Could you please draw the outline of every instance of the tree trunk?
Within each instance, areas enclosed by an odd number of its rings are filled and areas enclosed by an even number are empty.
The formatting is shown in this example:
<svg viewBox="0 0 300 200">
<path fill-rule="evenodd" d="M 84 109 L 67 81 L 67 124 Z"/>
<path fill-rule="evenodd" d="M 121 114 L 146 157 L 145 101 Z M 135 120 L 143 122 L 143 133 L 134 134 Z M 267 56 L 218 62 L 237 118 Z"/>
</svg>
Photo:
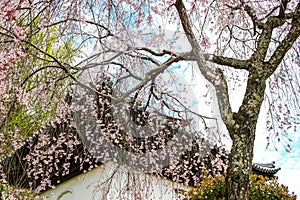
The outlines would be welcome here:
<svg viewBox="0 0 300 200">
<path fill-rule="evenodd" d="M 229 165 L 227 169 L 226 180 L 226 191 L 228 200 L 248 200 L 250 196 L 250 176 L 252 173 L 252 167 L 253 151 L 257 121 L 264 95 L 265 85 L 265 81 L 267 77 L 262 73 L 257 73 L 258 70 L 250 70 L 246 91 L 242 104 L 238 112 L 233 114 L 232 118 L 233 122 L 226 125 L 233 143 L 231 148 L 231 152 L 229 156 Z M 263 68 L 263 65 L 256 64 L 259 68 Z M 263 76 L 259 75 L 263 74 Z"/>
<path fill-rule="evenodd" d="M 246 123 L 243 127 L 239 127 L 239 129 L 232 130 L 230 131 L 234 131 L 233 144 L 231 148 L 231 152 L 229 156 L 229 165 L 227 170 L 226 183 L 226 191 L 228 200 L 242 200 L 249 199 L 250 193 L 250 176 L 252 172 L 252 165 L 253 151 L 255 131 L 255 127 L 250 129 L 252 126 Z"/>
</svg>

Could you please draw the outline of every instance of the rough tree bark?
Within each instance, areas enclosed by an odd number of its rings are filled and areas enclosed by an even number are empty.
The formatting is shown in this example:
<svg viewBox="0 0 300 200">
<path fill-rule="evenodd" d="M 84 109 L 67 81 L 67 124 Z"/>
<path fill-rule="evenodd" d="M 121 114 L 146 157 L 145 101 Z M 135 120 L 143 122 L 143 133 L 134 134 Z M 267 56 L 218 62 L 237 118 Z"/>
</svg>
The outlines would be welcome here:
<svg viewBox="0 0 300 200">
<path fill-rule="evenodd" d="M 233 143 L 231 149 L 229 160 L 229 164 L 227 172 L 226 181 L 227 199 L 249 199 L 250 191 L 250 184 L 249 184 L 252 167 L 253 151 L 255 136 L 256 125 L 260 109 L 263 99 L 265 87 L 265 80 L 258 77 L 258 74 L 254 71 L 249 74 L 246 93 L 241 107 L 237 113 L 233 113 L 233 123 L 226 125 Z"/>
<path fill-rule="evenodd" d="M 248 60 L 242 60 L 214 55 L 202 55 L 200 47 L 193 32 L 187 13 L 186 9 L 182 0 L 177 0 L 174 4 L 179 15 L 184 32 L 192 47 L 190 59 L 196 61 L 202 74 L 215 88 L 218 100 L 221 116 L 227 128 L 233 143 L 229 157 L 229 165 L 227 169 L 226 182 L 226 195 L 228 200 L 242 200 L 249 199 L 250 193 L 250 176 L 252 172 L 252 167 L 253 151 L 257 120 L 263 100 L 266 86 L 266 81 L 274 72 L 278 67 L 285 55 L 295 42 L 300 35 L 300 3 L 298 3 L 296 10 L 292 13 L 284 14 L 286 7 L 282 7 L 278 16 L 270 16 L 266 22 L 258 20 L 253 9 L 245 4 L 244 10 L 252 20 L 254 25 L 257 28 L 262 30 L 257 40 L 257 44 L 256 49 Z M 241 106 L 238 112 L 232 112 L 230 104 L 227 83 L 221 70 L 214 72 L 206 66 L 206 61 L 212 62 L 221 65 L 225 65 L 237 69 L 244 69 L 249 72 L 246 92 Z M 286 36 L 268 60 L 266 56 L 275 28 L 282 26 L 287 20 L 291 20 L 291 28 Z M 215 77 L 210 75 L 215 73 Z"/>
</svg>

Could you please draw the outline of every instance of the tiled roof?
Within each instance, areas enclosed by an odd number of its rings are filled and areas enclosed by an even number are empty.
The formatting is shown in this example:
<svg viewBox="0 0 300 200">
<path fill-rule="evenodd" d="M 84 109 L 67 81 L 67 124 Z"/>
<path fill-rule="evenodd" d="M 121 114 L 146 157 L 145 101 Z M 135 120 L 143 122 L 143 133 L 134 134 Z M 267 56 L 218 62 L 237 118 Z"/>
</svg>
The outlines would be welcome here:
<svg viewBox="0 0 300 200">
<path fill-rule="evenodd" d="M 260 175 L 268 176 L 272 176 L 278 172 L 281 168 L 276 168 L 275 166 L 275 162 L 271 162 L 273 163 L 253 163 L 252 166 L 252 171 L 257 174 Z"/>
</svg>

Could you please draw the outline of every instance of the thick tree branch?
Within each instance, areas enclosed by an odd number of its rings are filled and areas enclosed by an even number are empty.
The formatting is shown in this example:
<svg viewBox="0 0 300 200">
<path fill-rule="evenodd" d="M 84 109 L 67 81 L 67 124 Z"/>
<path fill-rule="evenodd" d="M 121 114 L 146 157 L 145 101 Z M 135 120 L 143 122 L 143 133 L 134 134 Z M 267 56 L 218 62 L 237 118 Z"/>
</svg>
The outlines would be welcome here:
<svg viewBox="0 0 300 200">
<path fill-rule="evenodd" d="M 206 54 L 204 55 L 206 60 L 220 65 L 223 65 L 235 68 L 236 69 L 243 69 L 248 70 L 249 68 L 249 64 L 248 66 L 249 61 L 247 60 L 243 60 L 232 58 L 225 57 L 221 56 L 219 56 L 212 54 Z"/>
<path fill-rule="evenodd" d="M 266 23 L 267 28 L 264 28 L 261 34 L 258 39 L 257 44 L 256 50 L 252 55 L 250 59 L 254 62 L 263 62 L 265 59 L 266 55 L 268 51 L 272 36 L 272 33 L 275 28 L 280 26 L 284 24 L 285 22 L 285 20 L 281 20 L 276 17 L 272 16 L 273 17 L 269 17 Z"/>
<path fill-rule="evenodd" d="M 279 14 L 279 18 L 283 19 L 284 17 L 285 19 L 285 13 L 287 6 L 287 5 L 289 1 L 287 0 L 282 0 L 281 2 Z"/>
<path fill-rule="evenodd" d="M 192 47 L 192 51 L 197 58 L 196 62 L 201 73 L 207 80 L 215 86 L 221 117 L 225 124 L 232 124 L 232 112 L 229 100 L 229 96 L 228 92 L 227 83 L 222 71 L 220 69 L 216 72 L 209 68 L 205 62 L 205 58 L 201 51 L 201 49 L 193 32 L 191 26 L 187 13 L 186 9 L 182 0 L 177 0 L 174 5 L 179 15 L 182 26 L 186 36 L 188 40 Z"/>
<path fill-rule="evenodd" d="M 186 9 L 182 1 L 183 0 L 177 0 L 175 4 L 175 6 L 178 12 L 182 26 L 184 30 L 186 36 L 188 40 L 192 47 L 192 51 L 196 59 L 199 69 L 202 74 L 208 81 L 212 83 L 214 82 L 214 78 L 211 75 L 215 73 L 207 66 L 205 62 L 205 58 L 203 54 L 201 53 L 201 49 L 193 32 L 189 20 Z"/>
<path fill-rule="evenodd" d="M 295 42 L 300 36 L 300 19 L 298 18 L 296 18 L 292 20 L 292 26 L 290 30 L 283 41 L 280 43 L 271 57 L 269 61 L 273 69 L 272 68 L 272 72 L 274 71 L 281 62 L 283 59 L 287 51 L 292 47 Z M 299 11 L 300 13 L 300 8 Z"/>
<path fill-rule="evenodd" d="M 280 17 L 276 16 L 270 16 L 265 24 L 266 28 L 265 27 L 258 39 L 256 51 L 253 53 L 250 59 L 254 62 L 264 62 L 267 52 L 268 51 L 272 36 L 272 33 L 274 29 L 278 27 L 283 25 L 286 21 L 287 19 L 285 18 L 281 19 Z M 296 21 L 300 19 L 296 16 L 298 16 L 300 12 L 299 11 L 299 3 L 295 11 L 292 16 L 294 16 L 293 23 L 293 24 L 298 23 L 300 23 Z M 286 49 L 280 52 L 282 52 L 289 49 L 285 48 L 283 49 Z M 289 41 L 287 40 L 286 39 L 284 43 L 286 43 Z M 293 41 L 292 43 L 289 45 L 292 45 Z M 280 45 L 281 46 L 285 44 Z M 280 63 L 279 61 L 278 65 Z M 282 60 L 283 56 L 281 59 Z"/>
<path fill-rule="evenodd" d="M 193 32 L 189 21 L 189 17 L 188 17 L 186 9 L 182 1 L 183 0 L 177 0 L 174 5 L 175 5 L 176 8 L 180 17 L 181 23 L 188 40 L 192 47 L 193 51 L 198 50 L 200 51 L 200 48 L 198 44 L 197 45 L 197 40 Z"/>
</svg>

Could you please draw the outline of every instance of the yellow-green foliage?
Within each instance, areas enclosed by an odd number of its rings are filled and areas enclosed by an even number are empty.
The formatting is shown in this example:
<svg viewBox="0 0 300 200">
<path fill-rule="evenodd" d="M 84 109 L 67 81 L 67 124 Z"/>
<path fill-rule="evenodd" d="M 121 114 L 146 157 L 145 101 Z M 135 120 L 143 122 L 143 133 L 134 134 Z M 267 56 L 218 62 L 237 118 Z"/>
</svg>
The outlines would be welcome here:
<svg viewBox="0 0 300 200">
<path fill-rule="evenodd" d="M 10 186 L 6 184 L 3 184 L 0 180 L 0 199 L 8 200 L 9 199 L 27 200 L 39 199 L 36 193 L 32 190 L 25 189 L 19 188 L 15 186 Z"/>
<path fill-rule="evenodd" d="M 296 200 L 296 195 L 292 194 L 289 194 L 288 187 L 284 185 L 278 183 L 277 177 L 270 178 L 259 175 L 251 175 L 251 189 L 250 200 Z M 197 187 L 191 189 L 186 195 L 186 199 L 197 200 L 220 200 L 225 199 L 225 176 L 223 175 L 213 177 L 209 177 L 205 176 L 201 184 Z"/>
<path fill-rule="evenodd" d="M 270 178 L 259 175 L 252 175 L 251 178 L 251 200 L 262 199 L 270 200 L 277 199 L 292 200 L 296 200 L 296 195 L 293 194 L 295 193 L 290 194 L 287 186 L 278 183 L 278 178 L 276 177 Z"/>
</svg>

